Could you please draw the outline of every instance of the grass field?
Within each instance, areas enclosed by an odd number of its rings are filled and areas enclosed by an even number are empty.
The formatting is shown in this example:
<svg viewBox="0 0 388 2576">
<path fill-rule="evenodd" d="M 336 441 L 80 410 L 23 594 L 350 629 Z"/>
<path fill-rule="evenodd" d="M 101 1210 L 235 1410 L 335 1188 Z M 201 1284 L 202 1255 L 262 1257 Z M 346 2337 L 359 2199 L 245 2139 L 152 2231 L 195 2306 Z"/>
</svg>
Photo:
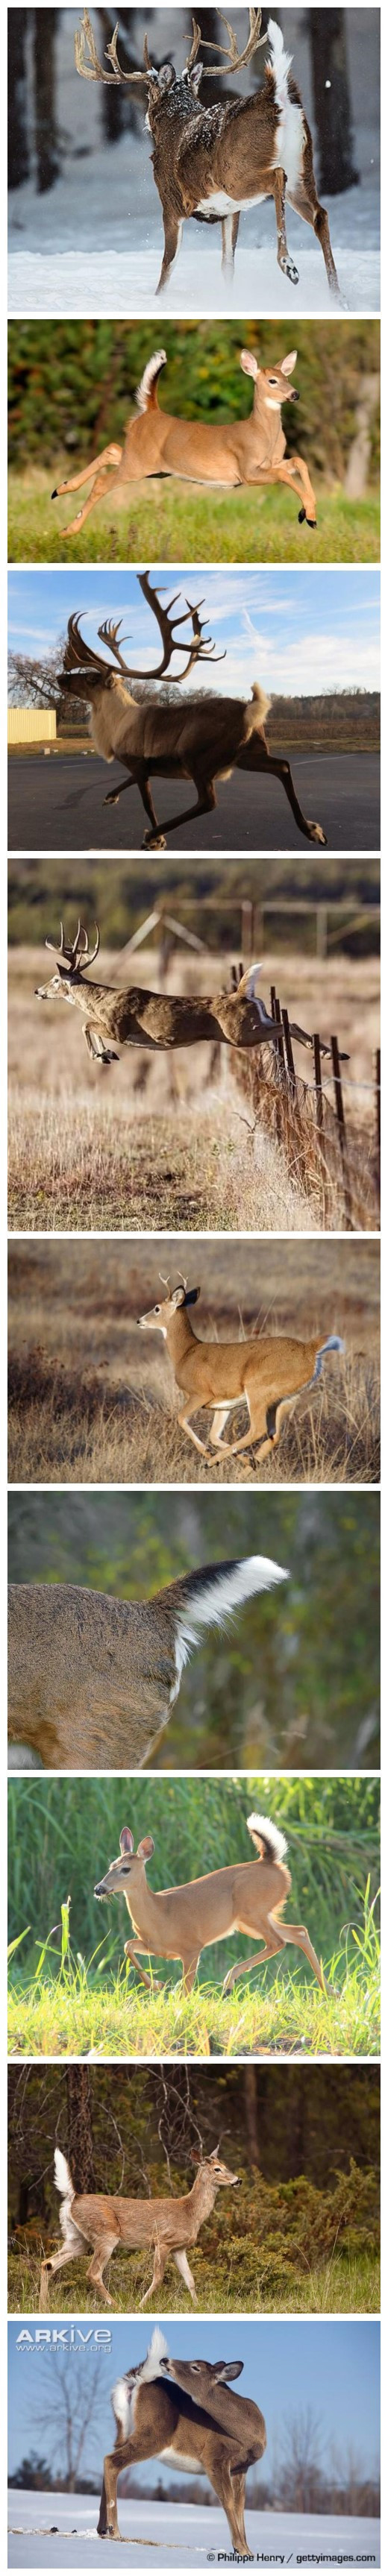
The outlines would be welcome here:
<svg viewBox="0 0 388 2576">
<path fill-rule="evenodd" d="M 68 473 L 68 458 L 58 465 L 58 457 L 51 474 L 33 466 L 22 476 L 10 470 L 8 490 L 8 550 L 10 562 L 135 562 L 148 559 L 152 516 L 152 550 L 154 561 L 252 562 L 341 563 L 380 561 L 380 505 L 377 491 L 358 504 L 346 500 L 341 489 L 334 493 L 317 486 L 317 529 L 298 524 L 298 503 L 295 495 L 275 489 L 237 492 L 190 490 L 178 480 L 148 481 L 96 506 L 79 535 L 64 539 L 63 529 L 87 496 L 87 489 L 52 503 L 51 488 Z"/>
<path fill-rule="evenodd" d="M 272 1101 L 273 1060 L 270 1049 L 252 1050 L 261 1093 L 252 1105 L 240 1086 L 252 1063 L 221 1046 L 216 1061 L 210 1044 L 153 1055 L 140 1048 L 123 1049 L 118 1065 L 90 1065 L 82 1036 L 82 1014 L 57 1002 L 39 1006 L 34 989 L 50 972 L 45 949 L 24 947 L 9 950 L 9 1221 L 11 1229 L 136 1231 L 150 1228 L 237 1232 L 303 1232 L 342 1229 L 343 1186 L 337 1149 L 324 1193 L 319 1153 L 301 1159 L 299 1122 L 288 1124 L 286 1142 L 276 1131 Z M 373 1084 L 374 1053 L 379 1042 L 379 960 L 336 956 L 325 963 L 302 957 L 296 947 L 286 957 L 274 949 L 267 954 L 260 987 L 269 1006 L 271 983 L 286 997 L 290 1017 L 309 1030 L 318 1027 L 325 1038 L 334 1025 L 350 1058 L 348 1072 L 354 1085 L 371 1084 L 371 1090 L 344 1091 L 355 1222 L 364 1228 L 378 1223 L 378 1204 L 373 1176 L 375 1138 Z M 203 957 L 192 966 L 174 958 L 167 977 L 171 992 L 216 991 L 229 983 L 230 961 L 223 956 Z M 131 966 L 101 951 L 101 981 L 124 986 Z M 158 989 L 153 950 L 136 960 L 137 981 Z M 300 1082 L 312 1084 L 313 1057 L 295 1044 L 295 1068 Z M 326 1071 L 325 1093 L 332 1112 L 333 1085 Z"/>
<path fill-rule="evenodd" d="M 178 1425 L 179 1396 L 163 1341 L 158 1334 L 139 1335 L 135 1319 L 160 1296 L 160 1271 L 167 1259 L 164 1239 L 130 1242 L 27 1242 L 9 1249 L 9 1473 L 11 1482 L 201 1483 L 208 1473 L 212 1482 L 310 1483 L 377 1482 L 379 1477 L 379 1246 L 349 1237 L 341 1241 L 288 1243 L 280 1266 L 278 1243 L 227 1245 L 223 1239 L 196 1246 L 195 1273 L 202 1290 L 201 1337 L 232 1340 L 262 1331 L 324 1337 L 333 1330 L 346 1339 L 346 1354 L 328 1356 L 314 1393 L 302 1393 L 284 1427 L 278 1449 L 260 1466 L 260 1453 L 252 1450 L 228 1461 L 210 1450 L 207 1464 Z M 187 1237 L 176 1238 L 171 1276 L 186 1272 L 192 1285 L 194 1264 Z"/>
<path fill-rule="evenodd" d="M 265 2238 L 260 2244 L 260 2212 L 258 2207 L 257 2224 L 252 2210 L 252 2240 L 235 2235 L 232 2221 L 223 2231 L 225 2241 L 216 2257 L 197 2243 L 192 2264 L 198 2312 L 217 2314 L 247 2312 L 274 2313 L 359 2313 L 380 2310 L 380 2262 L 375 2249 L 359 2251 L 353 2242 L 338 2247 L 338 2232 L 333 2225 L 333 2249 L 325 2258 L 293 2253 L 284 2229 L 283 2244 L 268 2253 Z M 138 2309 L 150 2283 L 150 2256 L 143 2253 L 122 2255 L 119 2250 L 104 2275 L 115 2311 L 125 2314 Z M 8 2304 L 10 2312 L 29 2313 L 38 2307 L 40 2262 L 48 2248 L 47 2235 L 42 2233 L 41 2247 L 32 2252 L 27 2237 L 8 2258 Z M 86 2259 L 90 2261 L 90 2249 L 88 2257 L 74 2263 L 49 2285 L 49 2313 L 104 2313 L 104 2301 L 86 2280 Z M 146 2299 L 149 2315 L 189 2313 L 192 2302 L 172 2262 L 156 2297 Z"/>
<path fill-rule="evenodd" d="M 160 1991 L 149 1992 L 135 1985 L 135 1972 L 125 1964 L 118 1974 L 105 1979 L 103 1958 L 99 1976 L 96 1955 L 88 1962 L 69 1953 L 67 1944 L 54 1972 L 50 1966 L 50 1935 L 40 1951 L 35 1972 L 22 1976 L 20 1946 L 11 1959 L 8 2034 L 10 2057 L 85 2056 L 156 2058 L 224 2057 L 232 2061 L 253 2055 L 334 2058 L 379 2055 L 380 2019 L 378 1943 L 373 1914 L 366 1905 L 364 1932 L 350 1929 L 329 1961 L 324 1960 L 326 1995 L 307 1975 L 295 1973 L 289 1963 L 269 1982 L 265 1965 L 254 1985 L 243 1976 L 229 1996 L 205 1979 L 187 1996 L 180 1980 L 174 1985 L 163 1981 Z"/>
</svg>

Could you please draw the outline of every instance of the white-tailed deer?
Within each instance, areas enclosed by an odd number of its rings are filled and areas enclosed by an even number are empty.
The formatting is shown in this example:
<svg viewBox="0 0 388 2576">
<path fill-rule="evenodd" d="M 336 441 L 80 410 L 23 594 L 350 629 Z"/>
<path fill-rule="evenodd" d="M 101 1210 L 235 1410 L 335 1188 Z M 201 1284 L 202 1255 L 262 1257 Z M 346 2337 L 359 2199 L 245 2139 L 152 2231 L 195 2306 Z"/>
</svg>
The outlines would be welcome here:
<svg viewBox="0 0 388 2576">
<path fill-rule="evenodd" d="M 246 2473 L 263 2455 L 267 2443 L 264 2416 L 255 2402 L 235 2395 L 227 2384 L 241 2375 L 242 2361 L 208 2363 L 199 2359 L 186 2363 L 169 2357 L 166 2340 L 160 2328 L 156 2326 L 145 2361 L 126 2372 L 111 2393 L 117 2429 L 115 2450 L 105 2457 L 98 2527 L 98 2535 L 120 2540 L 117 2512 L 117 2483 L 122 2471 L 148 2458 L 159 2457 L 173 2470 L 207 2475 L 225 2512 L 234 2551 L 240 2556 L 252 2557 L 246 2535 L 244 2517 Z"/>
<path fill-rule="evenodd" d="M 153 670 L 144 673 L 126 663 L 119 639 L 120 622 L 105 620 L 98 630 L 100 640 L 108 644 L 118 669 L 81 638 L 78 616 L 70 616 L 63 668 L 58 676 L 61 689 L 90 704 L 90 730 L 94 748 L 107 763 L 119 760 L 129 774 L 104 800 L 106 806 L 115 805 L 124 790 L 136 783 L 149 821 L 142 846 L 164 849 L 167 834 L 213 810 L 216 804 L 215 779 L 228 779 L 234 768 L 253 770 L 279 778 L 304 839 L 326 846 L 326 837 L 320 824 L 304 816 L 295 790 L 289 761 L 268 751 L 264 723 L 271 703 L 258 683 L 253 682 L 250 702 L 205 694 L 199 700 L 186 696 L 178 703 L 167 704 L 161 694 L 138 700 L 125 685 L 134 678 L 146 684 L 155 679 L 175 680 L 169 668 L 172 657 L 186 653 L 185 639 L 179 639 L 176 630 L 191 620 L 192 634 L 186 666 L 175 676 L 182 682 L 194 666 L 211 659 L 215 648 L 205 637 L 198 607 L 189 606 L 176 617 L 172 615 L 179 592 L 165 609 L 147 573 L 138 576 L 140 587 L 157 620 L 163 640 L 163 658 Z M 149 779 L 157 775 L 177 779 L 190 778 L 196 790 L 196 802 L 178 814 L 168 816 L 163 829 L 157 823 Z"/>
<path fill-rule="evenodd" d="M 155 1848 L 151 1835 L 142 1838 L 135 1854 L 133 1833 L 127 1826 L 121 1830 L 119 1855 L 110 1865 L 104 1878 L 94 1886 L 97 1900 L 124 1896 L 136 1936 L 124 1944 L 128 1956 L 148 1989 L 156 1985 L 150 1974 L 140 1966 L 139 1953 L 167 1959 L 180 1959 L 186 1992 L 191 1992 L 203 1949 L 217 1941 L 230 1938 L 237 1931 L 260 1940 L 264 1948 L 234 1965 L 224 1979 L 223 1994 L 230 1993 L 237 1979 L 291 1943 L 303 1951 L 323 1992 L 325 1988 L 323 1972 L 305 1926 L 281 1923 L 279 1918 L 291 1886 L 290 1870 L 283 1865 L 287 1845 L 283 1833 L 267 1819 L 253 1812 L 246 1822 L 257 1854 L 253 1861 L 232 1863 L 191 1882 L 155 1892 L 149 1888 L 145 1867 Z"/>
<path fill-rule="evenodd" d="M 12 1584 L 9 1590 L 9 1673 L 8 1718 L 11 1769 L 46 1767 L 64 1770 L 110 1770 L 143 1766 L 168 1720 L 179 1691 L 182 1670 L 207 1627 L 222 1626 L 247 1599 L 287 1579 L 286 1572 L 271 1561 L 259 1556 L 202 1567 L 158 1591 L 151 1600 L 123 1602 L 77 1585 L 59 1584 Z"/>
<path fill-rule="evenodd" d="M 66 941 L 62 920 L 60 926 L 60 940 L 56 943 L 46 938 L 46 948 L 57 954 L 57 967 L 47 984 L 35 988 L 35 997 L 47 1002 L 61 998 L 87 1012 L 82 1031 L 89 1056 L 105 1064 L 117 1059 L 117 1045 L 141 1046 L 149 1050 L 169 1050 L 208 1041 L 244 1049 L 269 1043 L 279 1047 L 279 1024 L 269 1014 L 263 1001 L 256 993 L 256 980 L 261 970 L 260 961 L 239 972 L 233 991 L 194 996 L 156 994 L 141 985 L 124 989 L 86 979 L 87 971 L 96 961 L 101 940 L 97 923 L 95 946 L 89 950 L 88 933 L 79 920 L 73 941 Z M 294 1021 L 289 1025 L 292 1039 L 311 1050 L 315 1040 Z M 321 1053 L 330 1055 L 330 1047 L 320 1039 Z"/>
<path fill-rule="evenodd" d="M 158 390 L 160 376 L 167 359 L 164 350 L 157 351 L 146 366 L 136 397 L 140 417 L 130 417 L 122 448 L 108 446 L 79 472 L 66 478 L 52 493 L 52 500 L 81 487 L 93 477 L 92 492 L 62 533 L 66 537 L 78 532 L 92 508 L 109 492 L 110 499 L 116 485 L 123 486 L 154 475 L 179 476 L 190 482 L 236 487 L 280 483 L 294 491 L 301 504 L 298 516 L 312 528 L 316 525 L 316 501 L 307 467 L 299 452 L 286 460 L 286 439 L 281 422 L 281 408 L 285 401 L 294 403 L 300 397 L 289 381 L 296 363 L 297 351 L 292 352 L 277 364 L 262 369 L 252 351 L 242 349 L 239 361 L 243 371 L 254 380 L 253 408 L 249 418 L 226 426 L 177 418 L 159 409 Z"/>
<path fill-rule="evenodd" d="M 121 68 L 117 53 L 118 25 L 105 51 L 109 70 L 99 61 L 89 14 L 85 8 L 80 34 L 75 35 L 76 70 L 85 78 L 111 83 L 135 84 L 146 98 L 146 123 L 152 136 L 154 177 L 162 205 L 164 229 L 164 254 L 157 292 L 166 285 L 181 241 L 184 220 L 191 217 L 222 225 L 223 267 L 232 274 L 241 210 L 273 197 L 275 209 L 278 265 L 293 284 L 298 284 L 298 271 L 287 249 L 285 200 L 313 228 L 322 249 L 330 292 L 338 299 L 339 286 L 331 245 L 328 218 L 317 197 L 311 133 L 279 25 L 270 17 L 264 37 L 260 35 L 262 9 L 249 8 L 249 39 L 241 52 L 229 22 L 220 15 L 228 30 L 229 46 L 207 42 L 195 18 L 191 48 L 181 76 L 168 62 L 158 69 L 151 62 L 145 37 L 142 72 L 127 72 Z M 199 50 L 221 53 L 223 61 L 206 66 L 206 77 L 218 80 L 245 67 L 264 44 L 271 55 L 264 68 L 264 82 L 250 97 L 220 98 L 213 107 L 202 106 L 198 95 L 204 69 Z"/>
<path fill-rule="evenodd" d="M 222 1458 L 228 1458 L 260 1443 L 258 1466 L 278 1447 L 282 1425 L 295 1404 L 296 1398 L 320 1378 L 325 1353 L 342 1352 L 345 1346 L 339 1336 L 332 1333 L 322 1343 L 317 1335 L 305 1340 L 274 1334 L 233 1342 L 198 1340 L 187 1309 L 200 1298 L 200 1288 L 189 1289 L 186 1281 L 137 1319 L 140 1329 L 160 1331 L 165 1339 L 177 1386 L 184 1392 L 184 1402 L 177 1414 L 178 1423 L 206 1459 L 210 1453 L 193 1429 L 191 1417 L 204 1409 L 210 1409 L 214 1416 L 209 1435 L 210 1449 L 219 1448 Z M 222 1437 L 230 1413 L 245 1401 L 249 1416 L 249 1428 L 239 1439 L 226 1443 Z"/>
<path fill-rule="evenodd" d="M 195 2285 L 186 2250 L 196 2243 L 202 2225 L 213 2209 L 218 2189 L 238 2185 L 240 2177 L 225 2166 L 217 2148 L 208 2156 L 192 2149 L 190 2161 L 198 2167 L 192 2189 L 184 2195 L 143 2199 L 103 2193 L 76 2193 L 68 2163 L 60 2149 L 56 2148 L 54 2154 L 55 2185 L 61 2197 L 60 2224 L 64 2241 L 57 2252 L 42 2263 L 39 2308 L 47 2307 L 48 2280 L 70 2262 L 84 2255 L 88 2246 L 93 2246 L 92 2259 L 87 2268 L 87 2281 L 100 2292 L 107 2304 L 114 2305 L 104 2280 L 104 2271 L 115 2249 L 153 2251 L 153 2274 L 150 2286 L 139 2303 L 141 2308 L 160 2289 L 169 2259 L 173 2262 L 190 2294 L 193 2303 L 197 2303 Z"/>
</svg>

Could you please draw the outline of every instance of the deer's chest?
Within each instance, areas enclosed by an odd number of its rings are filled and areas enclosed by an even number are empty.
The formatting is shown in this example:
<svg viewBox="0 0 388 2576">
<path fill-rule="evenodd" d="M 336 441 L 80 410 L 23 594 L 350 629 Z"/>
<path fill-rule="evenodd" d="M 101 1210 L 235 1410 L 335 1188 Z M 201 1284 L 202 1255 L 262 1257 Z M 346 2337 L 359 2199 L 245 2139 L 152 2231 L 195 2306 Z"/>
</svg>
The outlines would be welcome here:
<svg viewBox="0 0 388 2576">
<path fill-rule="evenodd" d="M 247 197 L 232 196 L 225 190 L 219 189 L 214 191 L 203 199 L 199 199 L 195 209 L 195 213 L 208 220 L 216 218 L 222 219 L 231 214 L 262 203 L 264 192 L 252 193 Z"/>
</svg>

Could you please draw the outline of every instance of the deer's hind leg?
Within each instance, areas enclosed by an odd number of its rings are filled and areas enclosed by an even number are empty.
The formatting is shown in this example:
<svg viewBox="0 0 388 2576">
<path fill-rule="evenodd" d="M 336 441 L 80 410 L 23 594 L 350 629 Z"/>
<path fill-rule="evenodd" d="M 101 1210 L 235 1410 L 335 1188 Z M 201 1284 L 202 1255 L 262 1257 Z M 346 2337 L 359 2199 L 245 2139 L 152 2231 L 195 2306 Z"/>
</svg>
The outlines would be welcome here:
<svg viewBox="0 0 388 2576">
<path fill-rule="evenodd" d="M 253 732 L 243 750 L 237 755 L 236 766 L 242 769 L 253 769 L 278 778 L 290 804 L 296 823 L 304 838 L 321 846 L 327 846 L 327 837 L 319 823 L 305 816 L 301 807 L 294 784 L 290 764 L 288 760 L 270 753 L 263 734 L 259 736 Z"/>
<path fill-rule="evenodd" d="M 278 1936 L 275 1946 L 281 1948 L 291 1943 L 298 1947 L 306 1956 L 322 1991 L 326 1993 L 325 1981 L 321 1967 L 305 1926 L 287 1924 L 276 1926 Z"/>
<path fill-rule="evenodd" d="M 113 2305 L 114 2303 L 104 2281 L 103 2272 L 114 2251 L 118 2238 L 116 2233 L 111 2233 L 109 2236 L 105 2235 L 95 2242 L 91 2261 L 87 2268 L 87 2279 L 93 2287 L 99 2290 L 107 2304 Z"/>
<path fill-rule="evenodd" d="M 93 476 L 92 490 L 72 521 L 66 524 L 62 531 L 63 537 L 78 532 L 92 508 L 108 492 L 119 477 L 118 470 L 120 466 L 123 452 L 121 447 L 111 445 L 91 464 L 77 475 L 67 479 L 53 491 L 51 498 L 59 497 L 71 490 L 77 490 Z"/>
<path fill-rule="evenodd" d="M 248 1972 L 257 1965 L 261 1967 L 267 1957 L 273 1957 L 282 1946 L 281 1941 L 274 1935 L 265 1940 L 263 1934 L 263 1942 L 259 1952 L 239 1960 L 230 1970 L 225 1978 L 222 1990 L 223 1997 L 231 1992 L 237 1980 L 244 1974 Z"/>
<path fill-rule="evenodd" d="M 185 2249 L 175 2250 L 173 2260 L 177 2269 L 190 2293 L 193 2303 L 197 2305 L 197 2296 L 193 2276 L 188 2261 L 187 2254 Z"/>
<path fill-rule="evenodd" d="M 222 271 L 224 275 L 233 277 L 235 252 L 238 235 L 240 215 L 238 210 L 236 213 L 230 213 L 222 219 Z"/>
<path fill-rule="evenodd" d="M 329 224 L 327 212 L 320 204 L 316 188 L 312 164 L 308 179 L 304 176 L 295 190 L 288 190 L 289 201 L 298 215 L 313 228 L 322 249 L 330 291 L 339 302 L 343 304 L 331 244 Z"/>
<path fill-rule="evenodd" d="M 286 232 L 286 177 L 284 171 L 277 169 L 272 175 L 273 194 L 275 209 L 277 233 L 277 260 L 281 270 L 293 284 L 299 283 L 299 273 L 289 253 Z"/>
</svg>

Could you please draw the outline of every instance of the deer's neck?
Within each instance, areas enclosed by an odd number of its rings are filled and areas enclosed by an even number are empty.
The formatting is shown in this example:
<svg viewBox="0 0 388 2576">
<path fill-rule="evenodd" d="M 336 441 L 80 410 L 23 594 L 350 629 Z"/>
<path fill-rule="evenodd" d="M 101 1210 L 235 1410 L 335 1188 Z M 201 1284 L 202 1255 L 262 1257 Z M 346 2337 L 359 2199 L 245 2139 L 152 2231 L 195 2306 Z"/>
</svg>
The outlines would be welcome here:
<svg viewBox="0 0 388 2576">
<path fill-rule="evenodd" d="M 197 1338 L 194 1333 L 185 1308 L 179 1308 L 172 1318 L 167 1328 L 166 1335 L 168 1350 L 175 1367 L 191 1348 L 192 1344 Z"/>
<path fill-rule="evenodd" d="M 189 2198 L 191 2214 L 198 2226 L 202 2223 L 203 2218 L 209 2214 L 213 2208 L 217 2190 L 217 2181 L 207 2172 L 199 2172 L 195 2179 Z"/>
<path fill-rule="evenodd" d="M 259 432 L 266 458 L 271 458 L 275 451 L 279 438 L 282 434 L 281 404 L 261 387 L 255 385 L 253 419 L 255 432 Z"/>
<path fill-rule="evenodd" d="M 133 1925 L 136 1931 L 148 1939 L 152 1932 L 153 1928 L 158 1926 L 158 1898 L 148 1886 L 144 1867 L 139 1869 L 139 1873 L 131 1873 L 128 1886 L 122 1890 Z"/>
</svg>

